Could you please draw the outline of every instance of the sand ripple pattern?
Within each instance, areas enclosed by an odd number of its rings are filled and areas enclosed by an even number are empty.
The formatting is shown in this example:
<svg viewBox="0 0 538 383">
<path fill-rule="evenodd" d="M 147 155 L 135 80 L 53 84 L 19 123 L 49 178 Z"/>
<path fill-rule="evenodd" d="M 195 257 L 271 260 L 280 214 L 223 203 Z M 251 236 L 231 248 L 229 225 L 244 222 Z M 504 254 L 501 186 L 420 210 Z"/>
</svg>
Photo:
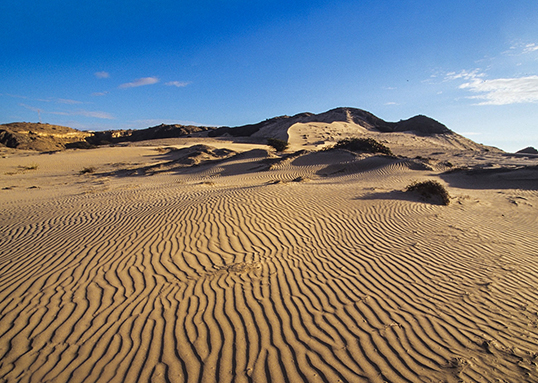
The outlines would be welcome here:
<svg viewBox="0 0 538 383">
<path fill-rule="evenodd" d="M 494 229 L 487 221 L 499 219 L 486 211 L 480 217 L 456 206 L 446 208 L 417 202 L 361 200 L 353 183 L 323 184 L 313 182 L 241 187 L 206 187 L 202 185 L 161 184 L 157 187 L 66 198 L 31 209 L 3 211 L 0 259 L 0 379 L 7 382 L 366 382 L 484 381 L 486 373 L 510 381 L 537 381 L 538 316 L 537 225 L 515 230 L 509 221 Z"/>
</svg>

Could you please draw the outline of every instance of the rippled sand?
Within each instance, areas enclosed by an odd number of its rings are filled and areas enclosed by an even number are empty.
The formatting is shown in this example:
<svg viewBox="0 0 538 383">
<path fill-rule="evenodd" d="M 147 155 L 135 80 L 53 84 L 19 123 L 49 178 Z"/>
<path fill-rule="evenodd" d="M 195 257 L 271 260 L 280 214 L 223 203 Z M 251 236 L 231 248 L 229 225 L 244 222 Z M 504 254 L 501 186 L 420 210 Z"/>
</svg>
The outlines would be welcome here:
<svg viewBox="0 0 538 383">
<path fill-rule="evenodd" d="M 36 155 L 11 154 L 2 160 L 0 200 L 0 381 L 13 382 L 377 382 L 538 381 L 538 184 L 532 169 L 523 175 L 513 172 L 444 174 L 447 159 L 460 162 L 466 159 L 446 157 L 435 161 L 379 156 L 357 156 L 345 151 L 306 153 L 282 160 L 260 147 L 235 145 L 236 154 L 196 165 L 172 162 L 177 154 L 149 147 L 120 147 Z M 452 197 L 450 206 L 439 206 L 402 191 L 412 180 L 435 179 L 446 185 Z M 469 157 L 468 161 L 507 161 L 506 157 L 492 155 L 488 159 Z M 95 165 L 93 172 L 78 173 Z"/>
</svg>

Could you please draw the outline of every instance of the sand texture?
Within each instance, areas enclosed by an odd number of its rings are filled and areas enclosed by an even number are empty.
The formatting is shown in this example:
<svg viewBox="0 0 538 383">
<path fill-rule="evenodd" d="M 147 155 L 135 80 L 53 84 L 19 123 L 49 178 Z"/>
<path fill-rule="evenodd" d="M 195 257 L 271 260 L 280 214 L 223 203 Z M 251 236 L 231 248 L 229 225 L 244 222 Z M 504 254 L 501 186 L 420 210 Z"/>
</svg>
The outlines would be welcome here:
<svg viewBox="0 0 538 383">
<path fill-rule="evenodd" d="M 219 140 L 169 140 L 164 148 L 150 143 L 42 154 L 4 149 L 0 169 L 0 382 L 538 382 L 538 158 L 534 156 L 509 156 L 498 151 L 461 150 L 456 143 L 393 132 L 393 156 L 353 153 L 344 150 L 313 152 L 326 144 L 320 132 L 303 124 L 290 128 L 290 151 L 281 156 L 266 146 Z M 453 197 L 445 207 L 403 191 L 412 181 L 439 180 Z M 346 134 L 336 122 L 323 135 Z"/>
</svg>

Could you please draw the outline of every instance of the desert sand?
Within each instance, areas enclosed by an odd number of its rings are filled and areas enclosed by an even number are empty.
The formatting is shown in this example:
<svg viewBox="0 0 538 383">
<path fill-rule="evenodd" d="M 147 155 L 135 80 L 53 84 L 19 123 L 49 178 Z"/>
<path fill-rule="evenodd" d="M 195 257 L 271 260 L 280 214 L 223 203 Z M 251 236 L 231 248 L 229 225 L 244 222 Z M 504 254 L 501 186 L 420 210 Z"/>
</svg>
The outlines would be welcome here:
<svg viewBox="0 0 538 383">
<path fill-rule="evenodd" d="M 454 136 L 423 136 L 405 132 L 381 133 L 343 121 L 295 123 L 284 132 L 292 146 L 282 154 L 263 144 L 230 138 L 179 138 L 47 153 L 2 148 L 0 166 L 0 382 L 505 382 L 538 382 L 538 155 L 512 155 Z M 345 150 L 321 151 L 336 140 L 355 135 L 369 135 L 389 146 L 395 155 L 355 153 Z M 447 207 L 403 191 L 412 181 L 439 180 L 452 196 Z"/>
</svg>

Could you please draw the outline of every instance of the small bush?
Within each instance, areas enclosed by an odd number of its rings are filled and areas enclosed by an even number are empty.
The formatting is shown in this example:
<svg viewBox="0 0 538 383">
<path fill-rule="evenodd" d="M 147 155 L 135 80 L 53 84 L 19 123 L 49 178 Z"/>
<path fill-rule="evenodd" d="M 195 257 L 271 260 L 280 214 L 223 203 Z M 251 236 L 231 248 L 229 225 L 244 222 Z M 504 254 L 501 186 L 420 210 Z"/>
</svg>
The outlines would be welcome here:
<svg viewBox="0 0 538 383">
<path fill-rule="evenodd" d="M 38 169 L 38 165 L 36 164 L 30 164 L 32 165 L 24 166 L 20 166 L 20 167 L 23 171 L 30 170 L 36 170 Z"/>
<path fill-rule="evenodd" d="M 95 172 L 96 170 L 96 168 L 92 166 L 88 167 L 86 167 L 82 169 L 79 173 L 80 174 L 90 174 Z"/>
<path fill-rule="evenodd" d="M 436 201 L 445 206 L 450 204 L 450 197 L 447 191 L 444 186 L 437 181 L 429 180 L 428 181 L 418 182 L 414 182 L 406 187 L 406 192 L 416 192 L 426 199 L 430 200 L 438 200 Z"/>
<path fill-rule="evenodd" d="M 279 152 L 281 152 L 287 149 L 289 145 L 287 141 L 282 140 L 274 138 L 270 138 L 266 140 L 268 145 L 273 147 L 274 148 Z"/>
<path fill-rule="evenodd" d="M 332 148 L 337 149 L 346 149 L 355 152 L 382 153 L 388 155 L 393 155 L 392 151 L 388 147 L 372 138 L 353 138 L 341 140 Z"/>
</svg>

